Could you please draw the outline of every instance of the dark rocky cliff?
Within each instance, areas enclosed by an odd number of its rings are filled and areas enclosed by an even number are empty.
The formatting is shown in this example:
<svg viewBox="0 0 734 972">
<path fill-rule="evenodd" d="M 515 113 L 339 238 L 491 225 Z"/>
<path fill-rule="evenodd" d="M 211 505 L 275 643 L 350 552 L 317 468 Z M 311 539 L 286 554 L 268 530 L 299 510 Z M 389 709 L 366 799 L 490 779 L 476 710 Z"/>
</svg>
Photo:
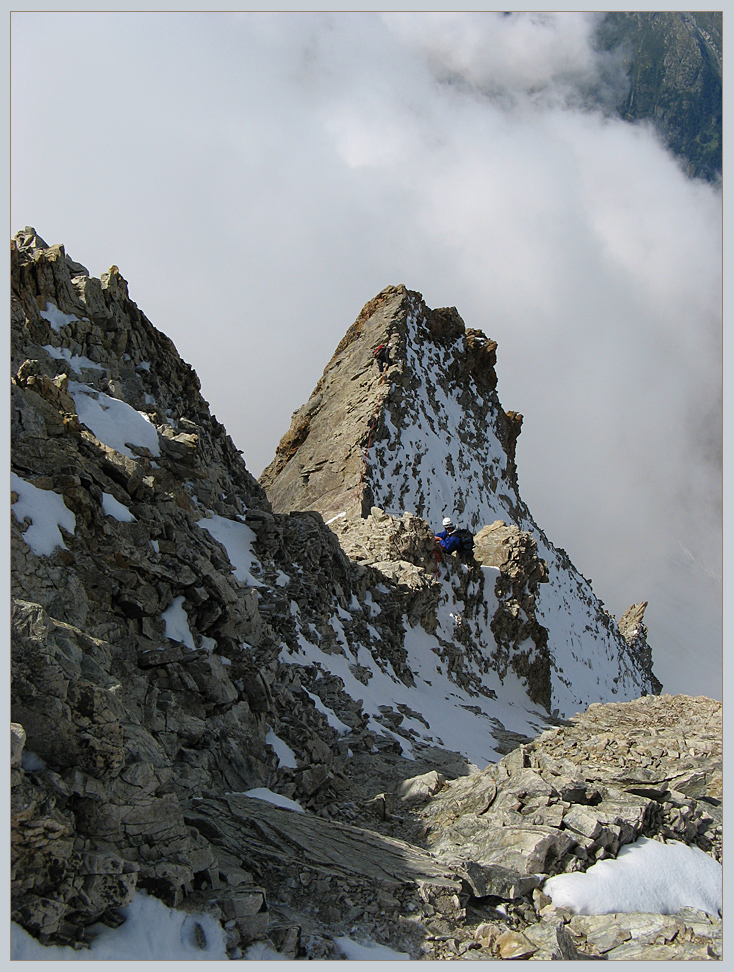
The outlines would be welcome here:
<svg viewBox="0 0 734 972">
<path fill-rule="evenodd" d="M 720 180 L 722 172 L 722 51 L 723 17 L 721 11 L 708 12 L 610 12 L 604 16 L 598 34 L 598 43 L 602 49 L 623 52 L 629 88 L 618 106 L 619 115 L 630 121 L 649 121 L 661 135 L 669 147 L 682 161 L 690 175 L 712 181 Z"/>
</svg>

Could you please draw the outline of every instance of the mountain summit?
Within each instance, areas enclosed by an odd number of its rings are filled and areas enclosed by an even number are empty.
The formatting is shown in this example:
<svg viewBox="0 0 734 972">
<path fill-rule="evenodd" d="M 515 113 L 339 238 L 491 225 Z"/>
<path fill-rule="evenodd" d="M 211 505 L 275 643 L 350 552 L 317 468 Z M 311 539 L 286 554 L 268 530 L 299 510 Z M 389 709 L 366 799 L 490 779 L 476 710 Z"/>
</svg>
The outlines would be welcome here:
<svg viewBox="0 0 734 972">
<path fill-rule="evenodd" d="M 523 417 L 502 411 L 496 393 L 496 344 L 477 331 L 467 331 L 455 308 L 430 311 L 419 294 L 400 286 L 386 288 L 365 306 L 338 346 L 308 402 L 294 414 L 290 428 L 277 447 L 275 459 L 259 478 L 276 510 L 316 508 L 327 521 L 357 503 L 365 514 L 374 505 L 408 508 L 428 520 L 453 511 L 472 527 L 479 526 L 481 497 L 495 494 L 501 481 L 506 508 L 519 506 L 513 450 Z M 373 351 L 382 345 L 388 349 L 390 362 L 385 371 L 378 371 Z M 461 455 L 475 450 L 478 459 L 469 466 L 461 463 Z M 491 441 L 492 455 L 484 452 Z"/>
<path fill-rule="evenodd" d="M 474 636 L 477 655 L 493 655 L 501 672 L 508 666 L 529 680 L 529 697 L 562 716 L 599 699 L 625 699 L 660 690 L 641 622 L 645 604 L 631 607 L 639 621 L 632 639 L 629 625 L 618 625 L 562 550 L 556 549 L 535 522 L 519 494 L 514 450 L 524 417 L 502 408 L 496 390 L 496 343 L 477 330 L 466 327 L 456 308 L 428 309 L 420 294 L 400 286 L 386 288 L 366 305 L 337 348 L 307 403 L 294 413 L 290 427 L 260 479 L 275 511 L 318 510 L 337 535 L 344 549 L 358 560 L 365 542 L 363 522 L 371 519 L 367 533 L 375 533 L 373 507 L 384 523 L 410 513 L 437 529 L 446 514 L 477 535 L 476 559 L 498 566 L 512 543 L 532 552 L 533 572 L 523 578 L 527 589 L 518 590 L 522 569 L 515 567 L 514 594 L 500 581 L 498 607 L 489 627 L 474 627 L 497 593 L 486 571 L 475 571 L 474 583 L 485 588 L 472 594 L 481 609 L 476 616 L 466 604 L 461 610 L 463 640 Z M 388 349 L 389 363 L 382 371 L 375 361 L 374 350 L 382 346 Z M 457 605 L 467 596 L 457 587 L 453 594 Z M 447 582 L 456 574 L 450 570 L 442 574 Z"/>
</svg>

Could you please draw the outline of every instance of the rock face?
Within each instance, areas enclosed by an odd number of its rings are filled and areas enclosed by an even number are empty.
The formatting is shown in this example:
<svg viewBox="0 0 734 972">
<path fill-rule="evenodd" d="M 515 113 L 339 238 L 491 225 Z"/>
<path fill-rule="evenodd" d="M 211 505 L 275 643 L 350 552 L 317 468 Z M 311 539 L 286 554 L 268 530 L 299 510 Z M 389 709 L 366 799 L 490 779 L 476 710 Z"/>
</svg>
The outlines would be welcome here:
<svg viewBox="0 0 734 972">
<path fill-rule="evenodd" d="M 681 945 L 680 958 L 719 948 L 720 920 L 700 915 L 622 919 L 589 930 L 589 919 L 549 912 L 517 846 L 538 857 L 537 829 L 558 852 L 547 855 L 547 874 L 582 866 L 642 835 L 680 839 L 721 856 L 720 707 L 705 700 L 657 698 L 594 708 L 567 727 L 549 715 L 551 661 L 538 594 L 552 583 L 539 542 L 524 524 L 492 520 L 477 534 L 474 557 L 434 561 L 433 531 L 419 513 L 391 514 L 373 503 L 377 467 L 362 484 L 317 469 L 307 478 L 335 508 L 357 487 L 358 502 L 327 528 L 320 511 L 275 511 L 200 394 L 196 375 L 133 303 L 117 267 L 97 279 L 29 228 L 12 241 L 11 394 L 11 778 L 12 918 L 43 942 L 86 945 L 94 923 L 120 924 L 120 911 L 141 888 L 186 911 L 213 913 L 227 930 L 229 955 L 239 957 L 250 942 L 265 938 L 285 957 L 339 958 L 339 935 L 391 944 L 415 958 L 545 956 L 607 947 L 648 948 L 657 936 Z M 447 310 L 428 317 L 437 340 L 465 340 L 467 351 L 455 368 L 493 393 L 494 348 Z M 389 371 L 381 385 L 373 377 L 344 412 L 343 461 L 363 462 L 359 436 L 350 452 L 346 439 L 361 429 L 368 441 L 377 392 L 394 394 Z M 339 414 L 327 367 L 321 402 L 275 459 L 284 474 L 310 440 L 314 465 L 320 452 L 321 409 Z M 480 829 L 502 811 L 523 837 L 499 858 L 479 832 L 471 836 L 472 857 L 461 852 L 454 809 Z M 342 343 L 341 355 L 355 354 L 361 330 L 385 326 L 408 291 L 389 292 L 371 304 Z M 639 604 L 616 633 L 635 659 L 643 652 L 644 627 Z M 511 789 L 533 775 L 535 800 L 522 798 L 544 822 L 517 811 Z M 589 734 L 608 737 L 593 768 L 584 761 Z M 643 807 L 628 825 L 610 818 L 619 802 Z M 622 658 L 619 677 L 629 689 L 641 670 Z M 504 456 L 510 478 L 513 421 L 507 420 Z M 272 805 L 270 799 L 295 802 L 303 812 Z M 639 734 L 653 716 L 659 736 Z M 436 840 L 437 824 L 457 840 Z M 399 333 L 392 346 L 394 363 L 401 357 Z"/>
<path fill-rule="evenodd" d="M 496 344 L 479 331 L 466 328 L 456 308 L 429 309 L 418 294 L 401 286 L 387 288 L 366 305 L 341 342 L 307 403 L 296 412 L 273 461 L 260 478 L 275 511 L 314 510 L 320 512 L 350 557 L 372 564 L 399 556 L 421 568 L 431 561 L 428 543 L 413 555 L 385 551 L 399 533 L 404 536 L 404 515 L 422 518 L 435 529 L 447 513 L 476 534 L 475 559 L 480 566 L 499 568 L 500 578 L 474 569 L 472 592 L 451 576 L 442 602 L 464 605 L 449 612 L 462 615 L 464 640 L 477 646 L 494 640 L 493 663 L 504 674 L 508 667 L 527 681 L 530 699 L 562 716 L 601 698 L 629 699 L 662 688 L 652 671 L 651 653 L 643 636 L 630 642 L 561 549 L 553 547 L 520 498 L 514 455 L 523 416 L 503 410 L 496 393 Z M 372 351 L 382 343 L 390 348 L 390 367 L 379 372 Z M 499 602 L 488 633 L 482 617 L 495 597 Z M 391 537 L 380 544 L 369 537 L 386 533 Z M 380 527 L 370 511 L 379 509 Z"/>
</svg>

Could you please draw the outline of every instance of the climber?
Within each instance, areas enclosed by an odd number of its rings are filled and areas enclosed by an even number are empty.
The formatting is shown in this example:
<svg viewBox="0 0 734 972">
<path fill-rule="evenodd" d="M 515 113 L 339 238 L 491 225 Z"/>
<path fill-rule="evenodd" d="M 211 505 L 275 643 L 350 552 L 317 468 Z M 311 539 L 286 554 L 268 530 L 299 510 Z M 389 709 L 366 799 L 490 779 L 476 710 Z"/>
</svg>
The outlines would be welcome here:
<svg viewBox="0 0 734 972">
<path fill-rule="evenodd" d="M 434 536 L 444 552 L 451 553 L 456 551 L 463 555 L 464 554 L 471 558 L 473 554 L 474 540 L 472 533 L 466 529 L 457 529 L 450 517 L 445 517 L 442 522 L 444 530 Z"/>
<path fill-rule="evenodd" d="M 390 365 L 389 349 L 385 344 L 381 344 L 374 350 L 373 355 L 378 365 L 379 371 L 381 374 L 384 369 Z"/>
<path fill-rule="evenodd" d="M 435 538 L 439 543 L 443 551 L 450 553 L 460 550 L 460 540 L 453 522 L 450 517 L 444 517 L 442 522 L 443 530 L 435 535 Z"/>
</svg>

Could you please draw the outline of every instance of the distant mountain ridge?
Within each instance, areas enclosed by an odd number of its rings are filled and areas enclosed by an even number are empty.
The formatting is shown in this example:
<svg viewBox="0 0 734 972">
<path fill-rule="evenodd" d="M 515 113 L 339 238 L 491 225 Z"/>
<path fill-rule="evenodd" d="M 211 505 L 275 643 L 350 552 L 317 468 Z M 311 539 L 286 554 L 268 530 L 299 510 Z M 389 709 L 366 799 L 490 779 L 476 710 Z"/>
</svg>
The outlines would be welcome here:
<svg viewBox="0 0 734 972">
<path fill-rule="evenodd" d="M 597 42 L 601 50 L 623 52 L 629 88 L 617 108 L 621 117 L 630 121 L 649 121 L 661 135 L 671 150 L 682 159 L 689 174 L 713 182 L 720 180 L 722 173 L 722 52 L 723 12 L 635 12 L 606 12 L 597 31 Z"/>
</svg>

